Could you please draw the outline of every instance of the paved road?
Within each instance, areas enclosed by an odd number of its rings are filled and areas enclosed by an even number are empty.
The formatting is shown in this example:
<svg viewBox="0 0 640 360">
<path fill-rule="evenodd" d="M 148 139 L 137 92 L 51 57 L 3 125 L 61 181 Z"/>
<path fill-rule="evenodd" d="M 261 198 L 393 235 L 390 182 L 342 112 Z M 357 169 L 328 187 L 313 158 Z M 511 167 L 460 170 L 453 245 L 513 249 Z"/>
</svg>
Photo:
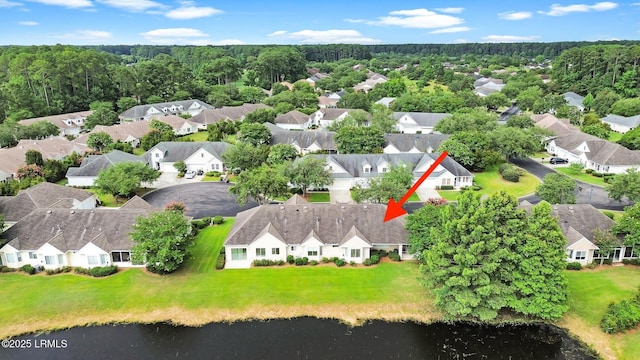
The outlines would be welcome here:
<svg viewBox="0 0 640 360">
<path fill-rule="evenodd" d="M 608 197 L 607 193 L 602 187 L 596 186 L 579 181 L 578 180 L 575 192 L 577 204 L 591 204 L 598 209 L 615 210 L 624 210 L 624 207 L 634 204 L 629 201 L 616 201 Z M 546 174 L 555 172 L 553 169 L 528 158 L 522 159 L 511 159 L 512 163 L 526 170 L 542 180 Z M 535 194 L 519 198 L 519 200 L 526 200 L 533 204 L 540 202 L 540 200 Z"/>
<path fill-rule="evenodd" d="M 184 202 L 187 208 L 186 215 L 196 218 L 200 218 L 208 216 L 235 216 L 239 212 L 257 206 L 256 202 L 250 202 L 241 207 L 236 202 L 236 197 L 228 192 L 229 184 L 217 182 L 196 182 L 194 183 L 184 184 L 166 187 L 152 191 L 144 195 L 142 198 L 155 207 L 163 209 L 169 202 L 178 201 Z"/>
</svg>

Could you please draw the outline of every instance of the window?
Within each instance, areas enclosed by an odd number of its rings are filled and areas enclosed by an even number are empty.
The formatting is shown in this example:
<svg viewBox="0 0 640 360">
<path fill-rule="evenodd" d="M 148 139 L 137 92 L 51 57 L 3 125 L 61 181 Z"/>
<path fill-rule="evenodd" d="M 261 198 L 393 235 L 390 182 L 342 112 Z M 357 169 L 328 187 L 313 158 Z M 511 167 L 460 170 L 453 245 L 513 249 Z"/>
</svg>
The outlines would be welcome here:
<svg viewBox="0 0 640 360">
<path fill-rule="evenodd" d="M 442 181 L 442 185 L 451 185 L 451 178 L 443 178 Z"/>
<path fill-rule="evenodd" d="M 101 254 L 100 257 L 100 264 L 104 265 L 107 264 L 107 255 L 105 254 Z"/>
<path fill-rule="evenodd" d="M 8 263 L 12 263 L 16 261 L 15 256 L 13 253 L 6 253 L 6 258 Z"/>
<path fill-rule="evenodd" d="M 363 168 L 364 172 L 365 173 L 369 173 L 371 172 L 371 168 L 370 166 L 366 166 Z"/>
<path fill-rule="evenodd" d="M 159 153 L 155 153 L 155 157 L 158 158 L 159 158 L 160 153 L 159 155 Z"/>
<path fill-rule="evenodd" d="M 272 248 L 272 255 L 279 255 L 280 253 L 279 248 Z"/>
<path fill-rule="evenodd" d="M 219 170 L 219 164 L 215 163 L 217 164 L 212 164 L 212 169 L 215 170 Z"/>
<path fill-rule="evenodd" d="M 361 256 L 361 250 L 359 249 L 351 249 L 350 252 L 351 258 L 360 258 Z"/>
<path fill-rule="evenodd" d="M 21 252 L 17 252 L 19 253 L 16 253 L 18 262 L 21 262 L 22 260 Z"/>
<path fill-rule="evenodd" d="M 632 257 L 633 253 L 633 248 L 631 247 L 625 247 L 624 257 L 626 258 L 631 257 Z"/>
<path fill-rule="evenodd" d="M 312 248 L 308 248 L 307 255 L 308 256 L 318 256 L 318 248 L 314 248 L 316 247 Z"/>
<path fill-rule="evenodd" d="M 388 172 L 388 168 L 384 167 L 383 167 L 381 172 L 384 173 Z"/>
<path fill-rule="evenodd" d="M 231 249 L 232 260 L 246 260 L 247 256 L 247 249 L 245 248 L 234 248 L 236 249 Z"/>
<path fill-rule="evenodd" d="M 264 248 L 256 248 L 256 256 L 258 257 L 262 257 L 266 256 L 266 249 Z"/>
<path fill-rule="evenodd" d="M 112 262 L 120 262 L 122 261 L 121 254 L 120 252 L 112 252 Z"/>
<path fill-rule="evenodd" d="M 55 263 L 55 257 L 53 256 L 45 256 L 45 264 L 48 265 L 54 265 Z"/>
<path fill-rule="evenodd" d="M 29 252 L 29 258 L 32 259 L 37 259 L 37 254 L 34 252 Z"/>
<path fill-rule="evenodd" d="M 89 266 L 90 265 L 98 265 L 98 256 L 92 255 L 88 256 L 87 257 Z"/>
<path fill-rule="evenodd" d="M 63 255 L 58 255 L 57 257 L 58 263 L 59 265 L 63 265 L 64 264 Z"/>
<path fill-rule="evenodd" d="M 573 250 L 567 250 L 567 258 L 573 258 Z"/>
<path fill-rule="evenodd" d="M 586 251 L 576 251 L 575 259 L 578 260 L 584 260 L 586 257 Z"/>
</svg>

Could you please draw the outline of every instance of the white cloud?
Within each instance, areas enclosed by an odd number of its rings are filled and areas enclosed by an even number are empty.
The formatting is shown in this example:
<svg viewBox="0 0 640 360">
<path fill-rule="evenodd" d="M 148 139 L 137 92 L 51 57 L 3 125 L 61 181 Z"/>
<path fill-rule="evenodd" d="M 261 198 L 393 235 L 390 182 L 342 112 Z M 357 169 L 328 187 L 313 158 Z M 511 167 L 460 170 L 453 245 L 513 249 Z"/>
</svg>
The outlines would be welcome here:
<svg viewBox="0 0 640 360">
<path fill-rule="evenodd" d="M 92 7 L 93 5 L 91 1 L 87 0 L 28 0 L 30 1 L 39 3 L 47 5 L 61 6 L 69 8 L 75 8 Z"/>
<path fill-rule="evenodd" d="M 222 39 L 224 40 L 214 41 L 209 44 L 214 45 L 242 45 L 246 43 L 242 41 L 237 39 Z"/>
<path fill-rule="evenodd" d="M 210 40 L 201 38 L 207 38 L 210 36 L 197 29 L 189 28 L 164 28 L 162 29 L 157 29 L 146 32 L 140 34 L 148 41 L 155 44 L 179 45 L 183 44 L 190 45 L 202 45 L 211 44 Z"/>
<path fill-rule="evenodd" d="M 532 17 L 532 13 L 530 12 L 523 11 L 517 12 L 512 11 L 508 12 L 503 12 L 498 14 L 498 17 L 505 20 L 520 20 L 527 19 Z"/>
<path fill-rule="evenodd" d="M 166 8 L 166 6 L 160 3 L 154 1 L 148 0 L 98 0 L 100 3 L 116 8 L 122 9 L 128 11 L 135 12 L 139 12 L 155 8 Z"/>
<path fill-rule="evenodd" d="M 430 34 L 450 33 L 466 32 L 471 30 L 471 28 L 464 26 L 466 27 L 456 27 L 446 28 L 435 30 L 430 32 Z"/>
<path fill-rule="evenodd" d="M 465 43 L 469 43 L 470 41 L 466 39 L 457 39 L 453 41 L 455 42 L 453 43 L 458 43 L 460 44 Z"/>
<path fill-rule="evenodd" d="M 367 22 L 367 20 L 361 19 L 353 19 L 348 18 L 344 19 L 345 22 L 354 23 L 363 23 Z"/>
<path fill-rule="evenodd" d="M 550 16 L 562 16 L 567 15 L 573 12 L 583 12 L 600 11 L 604 11 L 611 10 L 619 6 L 618 4 L 613 2 L 599 2 L 593 5 L 580 4 L 576 4 L 564 6 L 557 4 L 553 4 L 548 12 L 538 11 L 538 13 L 543 14 Z"/>
<path fill-rule="evenodd" d="M 188 6 L 184 6 L 170 11 L 166 13 L 166 17 L 173 19 L 192 19 L 206 17 L 213 15 L 222 13 L 224 11 L 211 7 L 202 7 Z"/>
<path fill-rule="evenodd" d="M 58 38 L 69 39 L 77 39 L 87 41 L 101 41 L 109 39 L 113 36 L 110 32 L 95 30 L 80 30 L 56 36 L 54 36 Z"/>
<path fill-rule="evenodd" d="M 464 10 L 464 8 L 460 7 L 450 7 L 446 8 L 436 8 L 436 10 L 445 13 L 453 13 L 458 14 L 463 12 Z"/>
<path fill-rule="evenodd" d="M 482 38 L 485 42 L 496 42 L 494 43 L 503 42 L 529 42 L 534 41 L 540 37 L 538 36 L 526 36 L 504 35 L 489 35 Z"/>
<path fill-rule="evenodd" d="M 0 7 L 7 7 L 22 6 L 23 4 L 15 2 L 13 2 L 6 0 L 0 0 Z"/>
<path fill-rule="evenodd" d="M 39 24 L 38 22 L 32 21 L 21 21 L 17 24 L 24 26 L 35 26 Z"/>
<path fill-rule="evenodd" d="M 301 43 L 314 44 L 346 43 L 363 44 L 376 44 L 381 42 L 379 40 L 363 36 L 361 33 L 355 30 L 341 30 L 333 29 L 320 31 L 312 30 L 304 30 L 290 33 L 286 31 L 277 31 L 267 35 L 273 37 L 280 37 L 295 40 Z"/>
<path fill-rule="evenodd" d="M 380 17 L 375 21 L 366 21 L 367 24 L 385 26 L 383 25 L 394 26 L 398 26 L 408 28 L 436 28 L 449 27 L 461 24 L 465 21 L 461 18 L 437 13 L 424 8 L 419 9 L 391 11 L 388 16 Z"/>
</svg>

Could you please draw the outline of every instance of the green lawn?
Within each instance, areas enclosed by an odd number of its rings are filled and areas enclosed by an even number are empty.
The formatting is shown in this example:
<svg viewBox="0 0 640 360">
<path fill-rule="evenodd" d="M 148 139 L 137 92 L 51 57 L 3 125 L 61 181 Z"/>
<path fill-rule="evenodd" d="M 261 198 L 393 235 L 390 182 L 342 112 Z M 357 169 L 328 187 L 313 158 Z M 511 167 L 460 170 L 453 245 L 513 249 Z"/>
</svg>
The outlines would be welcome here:
<svg viewBox="0 0 640 360">
<path fill-rule="evenodd" d="M 528 173 L 520 177 L 520 181 L 516 183 L 504 180 L 497 171 L 498 167 L 494 166 L 481 173 L 474 173 L 474 182 L 481 185 L 482 189 L 476 192 L 485 195 L 489 195 L 499 191 L 504 190 L 509 194 L 516 197 L 520 197 L 534 193 L 536 188 L 541 181 L 533 175 Z M 456 201 L 461 192 L 459 191 L 447 191 L 439 190 L 438 192 L 440 196 L 449 201 Z"/>
<path fill-rule="evenodd" d="M 204 273 L 211 272 L 215 267 L 219 252 L 223 244 L 222 240 L 230 230 L 234 222 L 235 218 L 226 218 L 223 224 L 205 228 L 199 231 L 197 239 L 192 250 L 192 254 L 181 270 L 177 274 Z"/>
<path fill-rule="evenodd" d="M 579 174 L 576 174 L 567 167 L 558 167 L 554 169 L 558 172 L 568 176 L 576 180 L 595 185 L 603 187 L 607 185 L 602 178 L 596 177 L 585 173 L 584 171 Z"/>
<path fill-rule="evenodd" d="M 181 137 L 181 139 L 188 141 L 200 142 L 204 142 L 207 141 L 208 133 L 207 131 L 198 131 L 198 132 L 187 135 Z"/>
<path fill-rule="evenodd" d="M 330 202 L 330 196 L 329 192 L 310 192 L 309 194 L 308 192 L 310 202 L 322 202 L 326 203 Z"/>
<path fill-rule="evenodd" d="M 101 206 L 106 207 L 120 207 L 130 199 L 127 198 L 119 197 L 116 199 L 113 195 L 109 194 L 105 194 L 100 192 L 93 188 L 89 188 L 85 190 L 96 194 L 101 203 Z M 136 195 L 141 196 L 154 189 L 148 188 L 140 188 L 136 191 Z"/>
<path fill-rule="evenodd" d="M 608 140 L 611 142 L 616 142 L 621 139 L 621 138 L 624 134 L 613 131 L 612 132 L 611 130 L 610 135 Z"/>
</svg>

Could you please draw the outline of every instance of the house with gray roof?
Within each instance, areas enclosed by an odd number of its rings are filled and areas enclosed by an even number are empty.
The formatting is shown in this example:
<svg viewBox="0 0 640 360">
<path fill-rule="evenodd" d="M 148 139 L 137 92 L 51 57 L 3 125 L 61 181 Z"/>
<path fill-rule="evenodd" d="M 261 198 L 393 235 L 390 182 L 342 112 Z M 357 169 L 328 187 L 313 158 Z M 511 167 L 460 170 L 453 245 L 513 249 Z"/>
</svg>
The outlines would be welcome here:
<svg viewBox="0 0 640 360">
<path fill-rule="evenodd" d="M 354 154 L 308 155 L 320 157 L 324 159 L 334 178 L 334 183 L 327 188 L 331 191 L 336 190 L 349 190 L 358 185 L 366 187 L 368 179 L 380 176 L 389 171 L 392 166 L 406 166 L 410 168 L 416 181 L 420 178 L 438 158 L 439 153 L 412 153 L 410 154 Z M 418 189 L 435 189 L 441 186 L 451 186 L 458 188 L 472 185 L 474 175 L 448 155 L 421 185 Z"/>
<path fill-rule="evenodd" d="M 372 249 L 384 249 L 388 251 L 397 251 L 403 259 L 412 259 L 411 255 L 407 253 L 408 245 L 405 217 L 396 218 L 387 222 L 383 221 L 387 206 L 382 204 L 331 204 L 309 203 L 299 197 L 294 201 L 288 201 L 283 204 L 273 204 L 256 207 L 239 213 L 225 241 L 226 268 L 249 268 L 254 260 L 286 260 L 288 254 L 297 258 L 306 257 L 310 260 L 320 261 L 324 257 L 337 257 L 349 262 L 361 263 L 369 257 Z"/>
<path fill-rule="evenodd" d="M 308 116 L 307 115 L 308 123 L 308 127 L 316 126 L 320 128 L 325 128 L 337 121 L 340 121 L 346 118 L 351 113 L 355 111 L 364 111 L 362 110 L 355 109 L 333 108 L 322 108 Z M 370 119 L 370 115 L 368 112 L 367 115 Z"/>
<path fill-rule="evenodd" d="M 584 104 L 583 106 L 584 97 L 574 92 L 567 92 L 563 94 L 562 95 L 567 103 L 567 105 L 575 107 L 582 111 L 584 110 Z"/>
<path fill-rule="evenodd" d="M 439 121 L 451 115 L 447 113 L 435 113 L 413 112 L 394 112 L 392 116 L 396 121 L 396 128 L 399 133 L 422 134 L 432 133 L 435 126 Z"/>
<path fill-rule="evenodd" d="M 335 132 L 327 131 L 277 131 L 272 133 L 270 141 L 270 145 L 281 144 L 291 144 L 302 155 L 312 152 L 316 152 L 337 153 L 337 146 L 334 139 L 335 137 Z"/>
<path fill-rule="evenodd" d="M 171 115 L 190 114 L 192 117 L 204 110 L 213 108 L 212 106 L 202 101 L 193 99 L 195 100 L 187 100 L 149 104 L 135 106 L 125 111 L 119 115 L 121 120 L 130 121 L 135 121 L 150 120 L 151 118 L 166 115 Z"/>
<path fill-rule="evenodd" d="M 223 163 L 222 154 L 232 145 L 225 142 L 160 142 L 143 155 L 145 162 L 155 169 L 162 172 L 177 173 L 177 169 L 173 165 L 179 161 L 183 161 L 189 170 L 195 171 L 199 170 L 208 171 L 218 171 L 222 172 L 225 168 Z"/>
<path fill-rule="evenodd" d="M 626 117 L 614 114 L 610 114 L 605 117 L 600 119 L 600 121 L 610 126 L 612 130 L 623 134 L 639 126 L 640 124 L 640 115 L 630 116 L 632 117 Z"/>
<path fill-rule="evenodd" d="M 478 78 L 474 83 L 474 88 L 473 92 L 477 95 L 481 97 L 485 97 L 492 93 L 496 92 L 500 92 L 505 86 L 504 82 L 500 79 L 488 78 Z"/>
<path fill-rule="evenodd" d="M 397 98 L 393 97 L 384 97 L 379 100 L 378 100 L 374 103 L 376 104 L 382 105 L 388 108 L 391 104 Z"/>
<path fill-rule="evenodd" d="M 411 153 L 430 153 L 436 151 L 442 142 L 450 137 L 450 134 L 436 134 L 432 133 L 428 134 L 420 134 L 402 133 L 400 134 L 392 133 L 390 134 L 385 134 L 385 141 L 383 151 L 386 154 Z"/>
<path fill-rule="evenodd" d="M 579 129 L 571 124 L 570 123 L 569 119 L 557 119 L 554 115 L 546 113 L 548 114 L 535 114 L 531 116 L 532 119 L 537 127 L 548 130 L 555 136 L 562 136 L 566 135 L 575 131 L 579 131 Z"/>
<path fill-rule="evenodd" d="M 0 250 L 0 264 L 15 268 L 28 264 L 37 267 L 41 266 L 48 270 L 66 266 L 90 268 L 97 266 L 117 265 L 123 267 L 135 266 L 131 261 L 131 248 L 133 244 L 129 235 L 137 218 L 147 216 L 156 210 L 143 200 L 136 197 L 120 208 L 71 209 L 65 208 L 37 208 L 21 219 L 4 233 L 4 241 Z"/>
<path fill-rule="evenodd" d="M 206 130 L 208 125 L 222 121 L 228 120 L 235 121 L 239 121 L 244 120 L 244 118 L 247 114 L 259 109 L 271 108 L 270 106 L 263 104 L 252 104 L 246 103 L 240 106 L 225 106 L 221 108 L 214 109 L 214 108 L 204 110 L 198 114 L 188 119 L 191 122 L 197 124 L 198 129 L 202 130 Z"/>
<path fill-rule="evenodd" d="M 94 194 L 85 190 L 68 187 L 47 182 L 43 182 L 23 190 L 19 191 L 16 196 L 6 197 L 0 203 L 0 214 L 4 216 L 5 225 L 11 226 L 29 214 L 38 209 L 49 209 L 53 208 L 64 209 L 93 209 L 96 205 L 96 198 Z"/>
<path fill-rule="evenodd" d="M 292 110 L 284 114 L 278 114 L 274 120 L 274 124 L 279 127 L 286 130 L 306 130 L 309 126 L 309 115 L 303 113 L 297 110 Z"/>
<path fill-rule="evenodd" d="M 142 157 L 117 150 L 113 150 L 108 153 L 97 155 L 89 155 L 84 157 L 79 167 L 69 167 L 65 176 L 68 180 L 68 186 L 74 186 L 89 187 L 94 185 L 94 182 L 97 178 L 100 171 L 108 168 L 116 164 L 124 162 L 138 162 L 146 164 L 146 162 Z"/>
<path fill-rule="evenodd" d="M 63 137 L 69 135 L 75 136 L 79 135 L 84 125 L 86 118 L 94 112 L 92 110 L 78 112 L 61 114 L 21 120 L 17 122 L 25 127 L 42 121 L 47 121 L 57 126 L 60 130 L 59 136 Z"/>
<path fill-rule="evenodd" d="M 603 173 L 616 174 L 624 173 L 627 169 L 636 169 L 640 167 L 640 151 L 636 150 L 630 150 L 625 147 L 579 131 L 574 131 L 562 136 L 555 137 L 549 140 L 546 145 L 546 150 L 550 153 L 562 158 L 568 159 L 569 163 L 580 163 L 587 169 L 591 169 L 597 172 Z"/>
</svg>

